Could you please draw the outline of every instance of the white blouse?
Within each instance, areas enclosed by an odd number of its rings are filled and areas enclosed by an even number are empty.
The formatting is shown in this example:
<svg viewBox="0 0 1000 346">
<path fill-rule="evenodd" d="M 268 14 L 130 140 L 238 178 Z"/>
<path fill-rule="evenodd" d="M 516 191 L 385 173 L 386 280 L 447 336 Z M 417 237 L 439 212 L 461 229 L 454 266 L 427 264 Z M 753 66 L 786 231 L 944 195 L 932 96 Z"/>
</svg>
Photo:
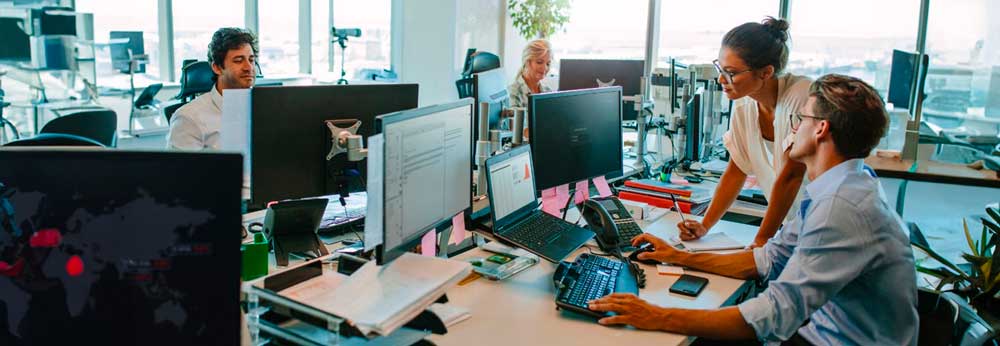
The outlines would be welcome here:
<svg viewBox="0 0 1000 346">
<path fill-rule="evenodd" d="M 776 179 L 784 164 L 784 152 L 791 143 L 791 128 L 789 122 L 789 115 L 798 112 L 808 99 L 808 91 L 811 81 L 808 77 L 786 74 L 778 78 L 778 94 L 773 123 L 775 141 L 768 141 L 763 138 L 759 124 L 757 102 L 750 97 L 744 97 L 734 101 L 729 131 L 723 136 L 724 144 L 730 154 L 731 161 L 746 174 L 755 176 L 767 200 L 771 200 L 770 194 Z M 792 209 L 793 211 L 800 200 L 802 188 L 806 185 L 804 181 Z"/>
</svg>

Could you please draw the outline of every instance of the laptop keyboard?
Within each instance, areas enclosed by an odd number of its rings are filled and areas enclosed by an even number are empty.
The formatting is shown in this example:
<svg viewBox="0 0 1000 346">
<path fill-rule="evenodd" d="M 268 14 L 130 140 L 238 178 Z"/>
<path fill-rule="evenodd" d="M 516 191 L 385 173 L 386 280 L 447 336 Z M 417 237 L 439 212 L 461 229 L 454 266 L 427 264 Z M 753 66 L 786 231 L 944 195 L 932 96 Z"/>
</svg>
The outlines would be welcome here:
<svg viewBox="0 0 1000 346">
<path fill-rule="evenodd" d="M 553 217 L 549 217 L 544 214 L 535 213 L 522 223 L 517 225 L 508 233 L 504 235 L 512 241 L 522 244 L 528 247 L 540 247 L 550 243 L 556 239 L 561 235 L 561 231 L 572 226 Z"/>
</svg>

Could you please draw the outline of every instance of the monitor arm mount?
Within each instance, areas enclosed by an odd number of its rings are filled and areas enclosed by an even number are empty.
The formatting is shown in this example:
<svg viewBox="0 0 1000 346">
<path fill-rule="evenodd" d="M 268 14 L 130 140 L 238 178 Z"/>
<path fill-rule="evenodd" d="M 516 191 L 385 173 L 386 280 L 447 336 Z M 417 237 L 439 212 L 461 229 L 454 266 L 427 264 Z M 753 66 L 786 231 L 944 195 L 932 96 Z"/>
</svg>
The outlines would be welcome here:
<svg viewBox="0 0 1000 346">
<path fill-rule="evenodd" d="M 330 151 L 326 157 L 327 162 L 331 160 L 337 155 L 345 152 L 349 161 L 355 162 L 363 160 L 367 157 L 368 151 L 364 148 L 363 137 L 357 134 L 362 124 L 361 120 L 349 119 L 347 120 L 329 120 L 325 121 L 327 126 L 331 133 L 332 146 Z"/>
<path fill-rule="evenodd" d="M 368 156 L 368 150 L 364 148 L 363 136 L 357 134 L 362 124 L 361 120 L 351 119 L 344 120 L 326 120 L 325 122 L 330 133 L 332 143 L 330 152 L 326 155 L 326 160 L 329 164 L 337 155 L 346 154 L 347 161 L 354 162 L 363 161 Z M 340 196 L 339 200 L 341 205 L 346 207 L 346 198 L 350 195 L 349 186 L 351 177 L 356 177 L 361 178 L 359 172 L 354 169 L 344 169 L 344 171 L 336 173 L 337 187 Z"/>
<path fill-rule="evenodd" d="M 641 178 L 645 178 L 651 176 L 651 171 L 652 165 L 646 161 L 647 151 L 646 145 L 648 126 L 652 125 L 659 130 L 659 125 L 662 121 L 661 117 L 658 121 L 655 117 L 647 118 L 647 115 L 653 114 L 652 109 L 654 104 L 651 98 L 651 93 L 646 88 L 646 81 L 648 77 L 642 77 L 642 82 L 640 85 L 640 93 L 633 98 L 637 112 L 637 141 L 635 149 L 637 160 L 634 167 L 638 171 Z M 653 124 L 646 124 L 649 122 L 653 122 Z"/>
</svg>

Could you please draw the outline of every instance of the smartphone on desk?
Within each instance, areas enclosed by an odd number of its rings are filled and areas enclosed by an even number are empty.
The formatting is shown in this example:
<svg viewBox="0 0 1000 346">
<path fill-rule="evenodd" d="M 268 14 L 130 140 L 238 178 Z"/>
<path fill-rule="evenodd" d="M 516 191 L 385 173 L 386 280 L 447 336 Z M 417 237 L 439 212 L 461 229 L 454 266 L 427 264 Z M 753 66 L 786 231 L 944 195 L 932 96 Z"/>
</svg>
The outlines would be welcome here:
<svg viewBox="0 0 1000 346">
<path fill-rule="evenodd" d="M 695 297 L 707 286 L 708 280 L 705 278 L 686 274 L 682 274 L 674 284 L 669 288 L 669 292 Z"/>
</svg>

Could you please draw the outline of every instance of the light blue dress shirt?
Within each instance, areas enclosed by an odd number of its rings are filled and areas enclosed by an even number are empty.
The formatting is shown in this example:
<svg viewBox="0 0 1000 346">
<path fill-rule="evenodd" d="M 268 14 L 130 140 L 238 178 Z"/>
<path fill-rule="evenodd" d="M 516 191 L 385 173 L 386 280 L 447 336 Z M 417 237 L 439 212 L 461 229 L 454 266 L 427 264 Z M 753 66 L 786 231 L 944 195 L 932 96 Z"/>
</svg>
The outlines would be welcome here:
<svg viewBox="0 0 1000 346">
<path fill-rule="evenodd" d="M 763 247 L 754 249 L 753 253 L 759 276 L 769 281 L 767 289 L 758 296 L 739 305 L 739 310 L 747 323 L 754 329 L 758 339 L 768 344 L 777 344 L 796 333 L 815 345 L 916 345 L 918 328 L 916 276 L 912 251 L 901 220 L 888 205 L 878 180 L 861 159 L 853 159 L 835 166 L 807 185 L 805 195 L 794 219 Z"/>
</svg>

